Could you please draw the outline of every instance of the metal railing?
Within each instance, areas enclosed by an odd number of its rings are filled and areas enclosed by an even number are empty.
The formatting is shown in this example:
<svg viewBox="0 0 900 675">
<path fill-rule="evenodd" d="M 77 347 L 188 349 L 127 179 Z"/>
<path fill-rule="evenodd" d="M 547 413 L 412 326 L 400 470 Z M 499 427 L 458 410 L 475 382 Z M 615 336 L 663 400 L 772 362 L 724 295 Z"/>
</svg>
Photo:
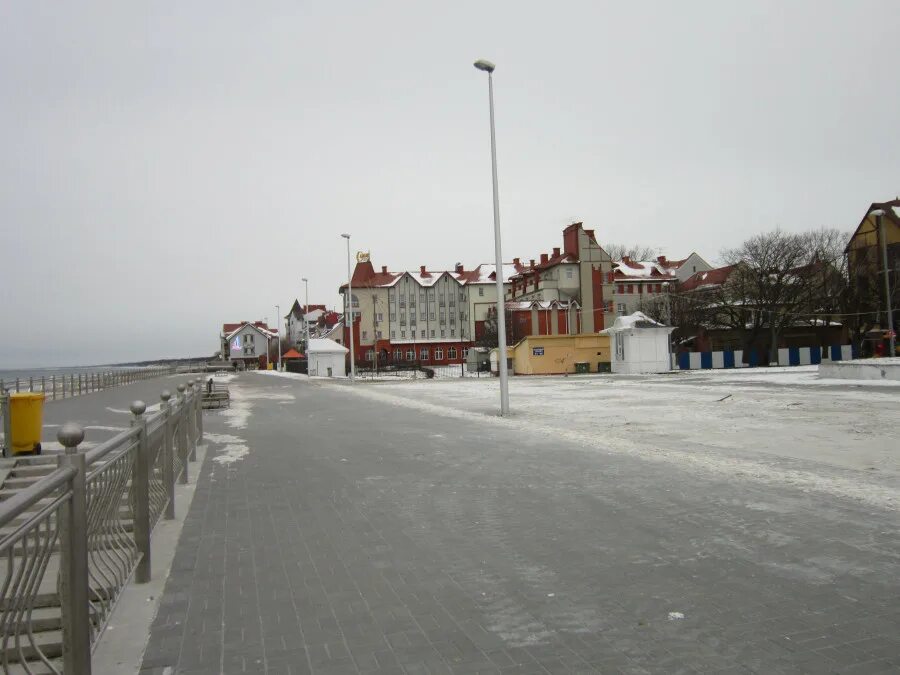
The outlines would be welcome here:
<svg viewBox="0 0 900 675">
<path fill-rule="evenodd" d="M 133 401 L 131 427 L 86 453 L 77 449 L 85 434 L 77 424 L 64 424 L 56 436 L 66 451 L 58 457 L 58 468 L 0 504 L 0 673 L 37 672 L 90 674 L 92 649 L 102 634 L 123 588 L 134 574 L 136 583 L 147 583 L 151 574 L 150 536 L 159 518 L 175 518 L 175 483 L 188 483 L 189 461 L 196 461 L 196 445 L 203 439 L 201 384 L 192 380 L 178 385 L 176 397 L 162 391 L 159 411 L 147 416 L 144 402 Z"/>
<path fill-rule="evenodd" d="M 23 378 L 19 377 L 8 379 L 0 378 L 0 391 L 19 392 L 43 392 L 48 400 L 63 399 L 161 376 L 166 375 L 204 371 L 205 362 L 198 363 L 129 369 L 124 369 Z"/>
</svg>

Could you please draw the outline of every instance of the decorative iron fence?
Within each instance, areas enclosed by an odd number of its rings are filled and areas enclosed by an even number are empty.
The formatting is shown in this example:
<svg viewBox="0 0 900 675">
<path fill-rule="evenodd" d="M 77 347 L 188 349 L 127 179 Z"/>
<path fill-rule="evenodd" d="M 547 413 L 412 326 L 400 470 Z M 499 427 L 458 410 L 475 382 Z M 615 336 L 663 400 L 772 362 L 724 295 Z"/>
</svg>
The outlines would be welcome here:
<svg viewBox="0 0 900 675">
<path fill-rule="evenodd" d="M 65 449 L 54 471 L 0 504 L 0 673 L 35 672 L 89 674 L 91 670 L 91 650 L 102 634 L 123 588 L 133 576 L 138 584 L 149 581 L 151 568 L 150 537 L 159 518 L 175 518 L 175 481 L 187 483 L 189 462 L 196 459 L 196 447 L 203 435 L 200 382 L 179 383 L 176 397 L 164 390 L 159 412 L 145 417 L 146 405 L 139 400 L 131 404 L 132 427 L 87 452 L 78 451 L 85 434 L 77 424 L 66 424 L 59 430 L 58 439 Z"/>
</svg>

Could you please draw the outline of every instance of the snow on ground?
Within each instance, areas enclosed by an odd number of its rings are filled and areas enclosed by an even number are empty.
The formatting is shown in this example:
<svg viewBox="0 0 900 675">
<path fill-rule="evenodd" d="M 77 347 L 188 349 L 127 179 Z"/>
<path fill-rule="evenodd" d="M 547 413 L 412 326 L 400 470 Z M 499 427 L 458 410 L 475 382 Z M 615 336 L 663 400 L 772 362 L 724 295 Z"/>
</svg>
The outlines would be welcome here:
<svg viewBox="0 0 900 675">
<path fill-rule="evenodd" d="M 514 377 L 510 379 L 511 416 L 499 419 L 499 385 L 497 379 L 447 379 L 365 384 L 352 388 L 353 394 L 385 400 L 431 413 L 467 419 L 478 417 L 552 438 L 559 437 L 602 449 L 637 455 L 731 478 L 738 476 L 852 497 L 878 506 L 896 508 L 900 505 L 900 434 L 897 423 L 900 406 L 900 387 L 871 387 L 871 383 L 831 382 L 814 381 L 814 368 L 795 367 L 717 371 L 695 371 L 645 376 Z"/>
</svg>

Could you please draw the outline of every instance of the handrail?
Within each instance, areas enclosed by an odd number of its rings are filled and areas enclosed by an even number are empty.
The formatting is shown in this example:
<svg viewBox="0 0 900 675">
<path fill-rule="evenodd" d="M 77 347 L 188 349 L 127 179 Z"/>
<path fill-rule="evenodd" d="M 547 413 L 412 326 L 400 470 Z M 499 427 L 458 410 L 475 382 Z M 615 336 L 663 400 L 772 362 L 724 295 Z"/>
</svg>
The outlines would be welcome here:
<svg viewBox="0 0 900 675">
<path fill-rule="evenodd" d="M 86 465 L 90 466 L 95 463 L 120 446 L 134 439 L 140 434 L 140 430 L 134 427 L 131 427 L 117 434 L 117 435 L 86 452 L 85 457 Z"/>
<path fill-rule="evenodd" d="M 42 478 L 30 486 L 18 492 L 9 499 L 0 503 L 0 527 L 4 527 L 36 503 L 50 495 L 60 487 L 68 482 L 75 475 L 76 471 L 73 467 L 62 467 L 57 469 L 52 473 Z"/>
</svg>

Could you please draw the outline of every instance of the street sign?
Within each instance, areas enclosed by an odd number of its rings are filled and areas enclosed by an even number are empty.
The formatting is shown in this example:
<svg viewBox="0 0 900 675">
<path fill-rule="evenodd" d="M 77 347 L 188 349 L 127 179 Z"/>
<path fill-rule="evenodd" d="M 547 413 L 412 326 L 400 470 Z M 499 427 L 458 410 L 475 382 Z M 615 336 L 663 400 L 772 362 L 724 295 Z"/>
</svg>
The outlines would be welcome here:
<svg viewBox="0 0 900 675">
<path fill-rule="evenodd" d="M 542 347 L 533 347 L 532 352 L 533 352 L 533 356 L 543 356 L 544 354 L 544 348 Z"/>
</svg>

